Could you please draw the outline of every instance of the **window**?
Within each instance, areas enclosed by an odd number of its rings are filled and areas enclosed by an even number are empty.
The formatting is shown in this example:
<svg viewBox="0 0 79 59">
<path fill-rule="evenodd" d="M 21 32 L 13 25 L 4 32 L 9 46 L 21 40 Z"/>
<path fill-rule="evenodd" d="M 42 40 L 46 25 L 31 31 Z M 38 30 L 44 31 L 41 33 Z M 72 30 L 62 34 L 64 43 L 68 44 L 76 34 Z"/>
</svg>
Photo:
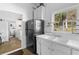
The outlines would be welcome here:
<svg viewBox="0 0 79 59">
<path fill-rule="evenodd" d="M 76 9 L 73 9 L 66 12 L 64 12 L 56 13 L 55 16 L 54 27 L 54 31 L 64 31 L 69 32 L 76 31 Z"/>
</svg>

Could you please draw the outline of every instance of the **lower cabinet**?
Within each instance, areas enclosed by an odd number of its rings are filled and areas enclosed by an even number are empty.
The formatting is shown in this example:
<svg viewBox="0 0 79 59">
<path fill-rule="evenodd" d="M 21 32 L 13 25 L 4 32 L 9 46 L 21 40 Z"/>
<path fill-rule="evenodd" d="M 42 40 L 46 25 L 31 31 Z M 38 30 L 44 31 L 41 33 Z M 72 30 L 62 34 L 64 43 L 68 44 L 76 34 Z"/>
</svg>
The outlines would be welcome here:
<svg viewBox="0 0 79 59">
<path fill-rule="evenodd" d="M 71 53 L 71 48 L 58 44 L 54 42 L 52 42 L 48 40 L 41 40 L 41 54 L 44 55 L 70 55 Z"/>
<path fill-rule="evenodd" d="M 54 50 L 55 44 L 48 40 L 42 39 L 41 42 L 41 49 L 40 47 L 41 51 L 41 54 L 44 55 L 51 55 L 51 51 L 52 49 L 53 52 Z M 50 51 L 50 46 L 51 48 L 51 49 Z"/>
<path fill-rule="evenodd" d="M 46 47 L 41 46 L 44 48 L 41 48 L 41 55 L 50 55 L 50 52 L 48 48 Z"/>
<path fill-rule="evenodd" d="M 56 53 L 54 54 L 58 55 L 56 54 L 61 55 L 70 55 L 71 53 L 71 48 L 68 47 L 63 45 L 59 44 L 56 43 L 55 49 Z"/>
<path fill-rule="evenodd" d="M 72 50 L 72 55 L 79 55 L 79 50 L 73 49 Z"/>
<path fill-rule="evenodd" d="M 74 49 L 70 47 L 68 47 L 64 45 L 54 42 L 50 40 L 47 40 L 43 38 L 37 38 L 37 53 L 40 55 L 79 55 L 79 50 Z"/>
</svg>

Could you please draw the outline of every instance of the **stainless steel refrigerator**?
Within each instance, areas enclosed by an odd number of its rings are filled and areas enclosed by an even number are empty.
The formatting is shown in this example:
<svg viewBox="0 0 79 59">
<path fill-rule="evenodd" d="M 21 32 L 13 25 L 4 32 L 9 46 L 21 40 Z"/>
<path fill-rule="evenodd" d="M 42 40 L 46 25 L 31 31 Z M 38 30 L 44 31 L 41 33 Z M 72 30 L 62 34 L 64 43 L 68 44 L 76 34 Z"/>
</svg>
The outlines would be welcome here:
<svg viewBox="0 0 79 59">
<path fill-rule="evenodd" d="M 31 19 L 33 20 L 28 20 L 26 23 L 26 43 L 27 47 L 33 46 L 33 49 L 32 49 L 35 54 L 36 52 L 36 35 L 39 35 L 44 34 L 44 20 L 40 19 Z"/>
</svg>

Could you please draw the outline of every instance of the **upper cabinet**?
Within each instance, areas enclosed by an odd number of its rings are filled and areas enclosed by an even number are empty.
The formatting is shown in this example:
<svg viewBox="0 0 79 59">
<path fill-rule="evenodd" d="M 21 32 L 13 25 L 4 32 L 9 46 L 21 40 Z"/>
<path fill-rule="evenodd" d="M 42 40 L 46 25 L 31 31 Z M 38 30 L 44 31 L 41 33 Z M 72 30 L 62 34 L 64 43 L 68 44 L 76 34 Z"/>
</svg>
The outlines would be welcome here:
<svg viewBox="0 0 79 59">
<path fill-rule="evenodd" d="M 44 16 L 45 12 L 44 14 L 45 10 L 45 7 L 41 6 L 40 7 L 35 9 L 34 12 L 34 19 L 44 19 Z"/>
</svg>

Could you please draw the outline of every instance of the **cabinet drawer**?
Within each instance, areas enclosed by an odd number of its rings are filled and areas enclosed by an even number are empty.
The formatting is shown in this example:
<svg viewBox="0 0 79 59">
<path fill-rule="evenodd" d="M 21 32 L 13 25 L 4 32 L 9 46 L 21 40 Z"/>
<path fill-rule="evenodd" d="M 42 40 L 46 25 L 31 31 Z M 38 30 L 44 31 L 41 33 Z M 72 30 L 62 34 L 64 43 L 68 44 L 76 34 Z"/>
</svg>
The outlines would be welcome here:
<svg viewBox="0 0 79 59">
<path fill-rule="evenodd" d="M 79 55 L 79 50 L 73 49 L 72 50 L 72 55 Z"/>
<path fill-rule="evenodd" d="M 41 43 L 39 42 L 41 42 L 41 38 L 36 37 L 37 42 Z"/>
<path fill-rule="evenodd" d="M 41 44 L 47 47 L 51 47 L 54 48 L 56 44 L 56 43 L 53 42 L 49 40 L 43 40 L 45 39 L 41 40 Z"/>
<path fill-rule="evenodd" d="M 36 41 L 37 44 L 41 44 L 41 40 L 38 38 Z"/>
</svg>

